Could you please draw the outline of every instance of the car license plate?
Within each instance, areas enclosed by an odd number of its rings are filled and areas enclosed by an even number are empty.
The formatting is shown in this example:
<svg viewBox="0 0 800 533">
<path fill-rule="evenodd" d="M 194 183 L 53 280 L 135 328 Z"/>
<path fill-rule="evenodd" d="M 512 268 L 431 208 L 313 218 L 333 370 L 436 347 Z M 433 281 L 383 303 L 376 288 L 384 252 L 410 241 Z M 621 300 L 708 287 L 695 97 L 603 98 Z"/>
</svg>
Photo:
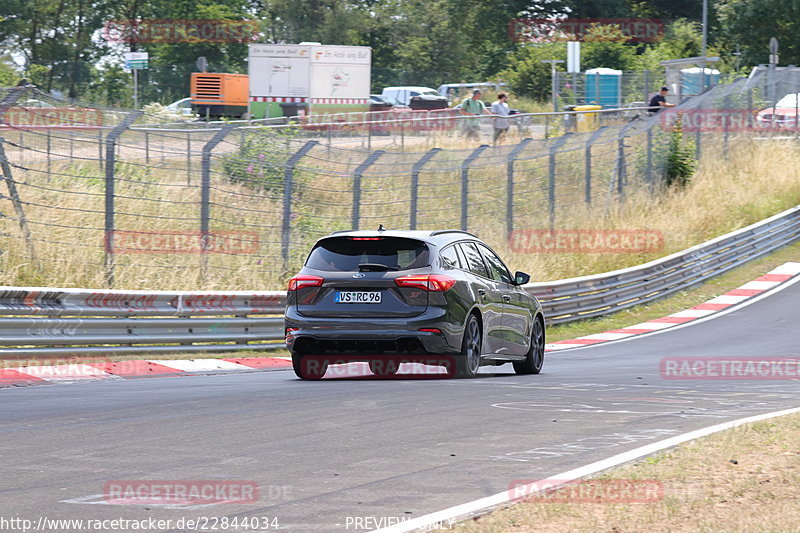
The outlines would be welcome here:
<svg viewBox="0 0 800 533">
<path fill-rule="evenodd" d="M 335 303 L 358 303 L 377 304 L 381 303 L 381 292 L 375 291 L 365 292 L 367 291 L 337 291 L 335 294 Z"/>
</svg>

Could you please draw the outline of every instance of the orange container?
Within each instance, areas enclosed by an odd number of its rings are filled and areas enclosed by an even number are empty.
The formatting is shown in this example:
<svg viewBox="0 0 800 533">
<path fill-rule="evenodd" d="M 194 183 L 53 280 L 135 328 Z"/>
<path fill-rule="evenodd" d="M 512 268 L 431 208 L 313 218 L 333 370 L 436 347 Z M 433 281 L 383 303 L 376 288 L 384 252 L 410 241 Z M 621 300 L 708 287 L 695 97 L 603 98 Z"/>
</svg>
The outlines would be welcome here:
<svg viewBox="0 0 800 533">
<path fill-rule="evenodd" d="M 241 116 L 247 111 L 249 91 L 248 75 L 242 74 L 218 73 L 197 73 L 191 73 L 191 103 L 200 116 Z"/>
</svg>

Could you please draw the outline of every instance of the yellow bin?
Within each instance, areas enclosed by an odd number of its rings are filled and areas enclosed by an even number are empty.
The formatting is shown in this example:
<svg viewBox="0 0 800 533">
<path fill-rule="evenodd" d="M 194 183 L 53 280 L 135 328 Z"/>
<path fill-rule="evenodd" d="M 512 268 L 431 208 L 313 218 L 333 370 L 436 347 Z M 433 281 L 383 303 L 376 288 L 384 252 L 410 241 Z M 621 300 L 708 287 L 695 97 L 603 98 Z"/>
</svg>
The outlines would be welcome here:
<svg viewBox="0 0 800 533">
<path fill-rule="evenodd" d="M 598 113 L 586 113 L 586 111 L 596 111 L 602 109 L 602 106 L 598 105 L 583 105 L 579 106 L 575 106 L 574 111 L 584 113 L 577 113 L 577 131 L 582 132 L 595 131 L 598 127 Z"/>
</svg>

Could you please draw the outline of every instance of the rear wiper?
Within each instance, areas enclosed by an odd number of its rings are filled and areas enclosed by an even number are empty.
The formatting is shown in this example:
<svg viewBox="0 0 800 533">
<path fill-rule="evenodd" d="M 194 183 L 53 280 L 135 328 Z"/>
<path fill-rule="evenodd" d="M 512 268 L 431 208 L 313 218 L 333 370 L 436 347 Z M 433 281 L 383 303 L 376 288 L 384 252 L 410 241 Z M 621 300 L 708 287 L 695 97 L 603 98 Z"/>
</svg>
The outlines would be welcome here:
<svg viewBox="0 0 800 533">
<path fill-rule="evenodd" d="M 389 266 L 377 263 L 359 263 L 359 271 L 363 272 L 378 271 L 396 271 L 400 269 L 396 267 L 389 267 Z"/>
</svg>

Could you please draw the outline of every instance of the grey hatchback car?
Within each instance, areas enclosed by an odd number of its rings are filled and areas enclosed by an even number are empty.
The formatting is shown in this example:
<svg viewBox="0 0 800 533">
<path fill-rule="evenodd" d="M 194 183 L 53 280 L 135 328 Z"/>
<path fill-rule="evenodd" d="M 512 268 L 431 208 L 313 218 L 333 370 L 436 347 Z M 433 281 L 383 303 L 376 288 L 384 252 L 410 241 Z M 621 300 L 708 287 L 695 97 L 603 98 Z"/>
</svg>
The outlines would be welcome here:
<svg viewBox="0 0 800 533">
<path fill-rule="evenodd" d="M 285 322 L 286 345 L 291 352 L 295 373 L 303 379 L 321 379 L 327 370 L 329 359 L 316 366 L 307 362 L 332 355 L 340 362 L 367 361 L 373 374 L 384 376 L 395 375 L 399 366 L 385 364 L 385 358 L 406 358 L 410 361 L 431 360 L 436 364 L 436 356 L 446 356 L 453 364 L 452 373 L 457 377 L 475 377 L 480 366 L 511 363 L 518 374 L 538 374 L 544 365 L 545 321 L 540 302 L 521 287 L 531 278 L 523 271 L 512 275 L 498 255 L 472 234 L 456 230 L 428 231 L 392 231 L 381 228 L 376 231 L 352 231 L 336 232 L 319 240 L 313 247 L 302 269 L 289 281 Z"/>
</svg>

